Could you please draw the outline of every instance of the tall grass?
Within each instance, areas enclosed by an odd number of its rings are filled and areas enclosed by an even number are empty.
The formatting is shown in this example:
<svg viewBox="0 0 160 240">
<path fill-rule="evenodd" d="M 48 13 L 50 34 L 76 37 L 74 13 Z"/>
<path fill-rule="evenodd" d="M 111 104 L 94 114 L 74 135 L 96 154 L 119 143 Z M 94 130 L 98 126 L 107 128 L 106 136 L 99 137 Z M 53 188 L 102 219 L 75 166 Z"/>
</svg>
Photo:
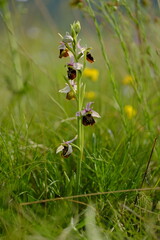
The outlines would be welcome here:
<svg viewBox="0 0 160 240">
<path fill-rule="evenodd" d="M 73 107 L 77 103 L 64 100 L 64 96 L 57 92 L 63 85 L 63 74 L 65 74 L 62 62 L 58 58 L 58 47 L 59 41 L 57 32 L 36 21 L 33 27 L 26 25 L 24 30 L 22 24 L 24 19 L 19 12 L 19 7 L 15 8 L 15 15 L 11 14 L 15 33 L 15 39 L 17 46 L 16 53 L 20 60 L 24 86 L 24 91 L 15 91 L 16 80 L 12 54 L 7 36 L 8 29 L 4 23 L 0 36 L 1 44 L 1 67 L 0 111 L 1 115 L 0 144 L 0 239 L 12 240 L 17 239 L 37 240 L 44 239 L 86 239 L 90 240 L 115 239 L 159 239 L 160 235 L 159 220 L 159 181 L 160 166 L 159 119 L 160 89 L 159 85 L 160 73 L 158 66 L 159 61 L 159 20 L 156 15 L 158 10 L 151 5 L 146 6 L 143 1 L 97 1 L 85 0 L 85 8 L 81 8 L 85 17 L 84 21 L 92 29 L 89 33 L 82 24 L 82 38 L 90 41 L 96 61 L 94 67 L 101 73 L 96 83 L 86 77 L 86 91 L 93 90 L 96 94 L 96 108 L 102 117 L 94 127 L 88 129 L 85 135 L 84 158 L 82 162 L 81 187 L 80 197 L 72 197 L 76 183 L 77 150 L 66 160 L 55 154 L 55 150 L 64 137 L 71 139 L 76 126 L 75 113 Z M 135 110 L 135 114 L 126 111 L 125 105 L 131 106 Z M 129 75 L 132 81 L 125 85 L 124 77 Z M 77 204 L 79 208 L 79 215 L 75 214 Z M 30 205 L 21 205 L 29 201 Z M 30 204 L 35 201 L 40 203 Z M 151 189 L 144 191 L 146 187 Z"/>
</svg>

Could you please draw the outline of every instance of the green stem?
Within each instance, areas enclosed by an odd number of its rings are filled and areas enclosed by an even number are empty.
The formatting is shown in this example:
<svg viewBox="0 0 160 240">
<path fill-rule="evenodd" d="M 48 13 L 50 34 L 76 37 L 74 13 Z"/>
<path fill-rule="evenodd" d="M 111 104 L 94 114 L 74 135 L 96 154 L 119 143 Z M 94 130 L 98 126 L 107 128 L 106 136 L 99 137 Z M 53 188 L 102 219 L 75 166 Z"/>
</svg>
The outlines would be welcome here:
<svg viewBox="0 0 160 240">
<path fill-rule="evenodd" d="M 77 117 L 78 134 L 78 143 L 80 151 L 80 153 L 77 164 L 77 180 L 76 189 L 76 193 L 79 194 L 79 192 L 81 181 L 81 168 L 83 156 L 84 140 L 84 131 L 82 123 L 81 117 Z M 81 74 L 78 70 L 77 83 L 77 92 L 78 96 L 77 101 L 77 108 L 78 112 L 82 110 L 82 106 L 83 102 L 82 93 L 81 82 L 82 84 L 81 78 Z"/>
<path fill-rule="evenodd" d="M 23 87 L 22 76 L 22 72 L 20 59 L 18 51 L 18 47 L 15 35 L 14 28 L 12 22 L 10 11 L 7 3 L 6 2 L 3 6 L 3 19 L 6 26 L 7 31 L 8 35 L 9 42 L 12 55 L 13 64 L 15 72 L 15 74 L 17 85 L 17 90 L 21 90 Z"/>
</svg>

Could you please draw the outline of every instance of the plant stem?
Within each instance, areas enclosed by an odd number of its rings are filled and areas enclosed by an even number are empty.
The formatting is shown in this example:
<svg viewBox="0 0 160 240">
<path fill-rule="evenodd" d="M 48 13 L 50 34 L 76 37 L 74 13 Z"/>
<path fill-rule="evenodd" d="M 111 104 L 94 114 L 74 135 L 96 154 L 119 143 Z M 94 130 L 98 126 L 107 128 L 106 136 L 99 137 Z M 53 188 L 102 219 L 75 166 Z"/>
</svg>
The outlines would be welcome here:
<svg viewBox="0 0 160 240">
<path fill-rule="evenodd" d="M 3 19 L 6 26 L 7 31 L 8 35 L 9 42 L 12 56 L 13 64 L 15 72 L 15 76 L 17 84 L 17 90 L 21 90 L 23 87 L 22 76 L 22 72 L 20 59 L 18 51 L 18 47 L 16 39 L 13 25 L 10 12 L 8 5 L 8 3 L 5 3 L 3 6 Z"/>
<path fill-rule="evenodd" d="M 77 117 L 78 134 L 78 146 L 79 144 L 80 153 L 77 164 L 77 178 L 76 193 L 79 194 L 79 192 L 81 181 L 81 167 L 83 156 L 84 140 L 84 131 L 82 123 L 81 117 Z M 82 110 L 83 99 L 82 97 L 81 80 L 81 74 L 78 70 L 77 85 L 77 91 L 78 95 L 77 102 L 77 108 L 78 112 Z"/>
</svg>

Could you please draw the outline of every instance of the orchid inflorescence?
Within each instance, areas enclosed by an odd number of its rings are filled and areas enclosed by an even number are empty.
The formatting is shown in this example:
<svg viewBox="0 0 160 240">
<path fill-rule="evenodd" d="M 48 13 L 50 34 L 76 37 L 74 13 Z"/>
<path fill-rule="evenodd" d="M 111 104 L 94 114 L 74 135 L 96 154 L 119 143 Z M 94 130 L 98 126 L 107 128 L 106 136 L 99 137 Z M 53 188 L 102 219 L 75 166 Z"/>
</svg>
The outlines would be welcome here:
<svg viewBox="0 0 160 240">
<path fill-rule="evenodd" d="M 77 111 L 76 116 L 78 120 L 78 133 L 79 143 L 83 140 L 79 139 L 82 137 L 82 128 L 80 125 L 86 126 L 95 124 L 94 117 L 100 118 L 100 115 L 96 112 L 90 107 L 93 102 L 86 103 L 86 108 L 82 109 L 84 94 L 85 96 L 85 85 L 82 83 L 81 78 L 87 61 L 91 63 L 95 61 L 93 57 L 90 52 L 91 48 L 82 47 L 80 43 L 81 39 L 77 40 L 78 35 L 81 29 L 79 21 L 72 23 L 71 26 L 71 34 L 67 31 L 64 37 L 59 34 L 62 39 L 59 46 L 59 58 L 69 58 L 70 60 L 66 65 L 67 69 L 67 73 L 64 78 L 66 82 L 66 86 L 58 91 L 61 93 L 66 93 L 66 100 L 75 100 L 76 98 L 77 104 Z M 69 141 L 63 142 L 57 149 L 56 153 L 62 152 L 61 156 L 65 158 L 69 157 L 72 152 L 72 147 L 71 143 L 77 139 L 77 135 L 76 137 Z M 83 153 L 82 144 L 78 144 L 82 146 L 80 150 Z"/>
</svg>

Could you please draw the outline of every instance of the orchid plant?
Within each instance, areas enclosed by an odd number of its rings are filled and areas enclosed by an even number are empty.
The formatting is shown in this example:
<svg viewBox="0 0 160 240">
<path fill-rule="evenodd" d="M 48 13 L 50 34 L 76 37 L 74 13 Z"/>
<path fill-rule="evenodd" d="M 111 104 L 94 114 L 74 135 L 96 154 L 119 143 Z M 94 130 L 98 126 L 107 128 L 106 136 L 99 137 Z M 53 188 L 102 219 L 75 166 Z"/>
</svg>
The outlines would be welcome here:
<svg viewBox="0 0 160 240">
<path fill-rule="evenodd" d="M 91 48 L 85 47 L 80 46 L 80 38 L 78 41 L 78 35 L 81 29 L 79 20 L 71 25 L 71 33 L 66 32 L 66 34 L 64 37 L 59 34 L 62 40 L 60 43 L 59 49 L 60 53 L 59 54 L 59 58 L 68 58 L 71 60 L 66 64 L 67 72 L 65 77 L 66 85 L 63 89 L 59 90 L 60 93 L 66 93 L 66 100 L 77 100 L 76 118 L 77 116 L 77 133 L 76 137 L 69 141 L 64 141 L 57 149 L 56 153 L 62 152 L 60 156 L 67 158 L 73 153 L 72 145 L 78 148 L 80 152 L 80 156 L 77 163 L 77 184 L 76 189 L 79 194 L 80 179 L 81 173 L 81 165 L 83 156 L 84 142 L 84 126 L 92 126 L 95 122 L 94 118 L 100 118 L 100 115 L 91 108 L 92 102 L 87 103 L 86 108 L 83 109 L 83 105 L 85 92 L 85 85 L 82 81 L 82 75 L 86 65 L 86 61 L 93 63 L 94 59 L 90 52 Z M 78 137 L 78 145 L 73 145 L 73 143 Z"/>
</svg>

